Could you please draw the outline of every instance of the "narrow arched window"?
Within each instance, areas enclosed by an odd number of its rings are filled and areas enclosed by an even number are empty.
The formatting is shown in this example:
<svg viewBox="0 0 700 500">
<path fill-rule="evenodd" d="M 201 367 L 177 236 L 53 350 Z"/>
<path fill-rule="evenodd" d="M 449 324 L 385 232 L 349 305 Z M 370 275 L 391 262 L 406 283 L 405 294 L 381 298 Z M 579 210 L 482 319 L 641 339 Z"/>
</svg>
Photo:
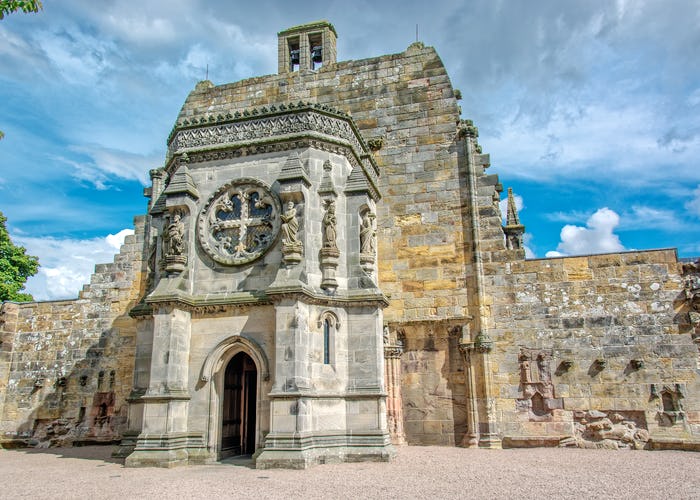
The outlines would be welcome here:
<svg viewBox="0 0 700 500">
<path fill-rule="evenodd" d="M 331 325 L 329 319 L 325 319 L 323 323 L 323 359 L 324 364 L 330 364 L 330 333 Z"/>
</svg>

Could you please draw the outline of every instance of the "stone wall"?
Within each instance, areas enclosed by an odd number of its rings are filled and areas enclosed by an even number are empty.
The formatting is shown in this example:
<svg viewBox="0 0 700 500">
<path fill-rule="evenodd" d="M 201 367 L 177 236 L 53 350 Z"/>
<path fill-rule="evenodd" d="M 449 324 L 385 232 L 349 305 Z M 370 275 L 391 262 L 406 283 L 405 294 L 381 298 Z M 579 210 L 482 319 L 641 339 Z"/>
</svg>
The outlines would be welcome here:
<svg viewBox="0 0 700 500">
<path fill-rule="evenodd" d="M 601 433 L 593 435 L 585 425 L 604 420 L 599 431 L 612 432 L 616 420 L 648 432 L 652 438 L 690 437 L 700 432 L 700 385 L 697 374 L 698 354 L 687 327 L 681 328 L 684 299 L 680 270 L 674 249 L 576 257 L 487 263 L 485 282 L 487 300 L 492 309 L 493 327 L 489 331 L 494 343 L 492 354 L 493 392 L 501 432 L 505 437 L 564 436 L 601 441 Z"/>
<path fill-rule="evenodd" d="M 3 303 L 0 313 L 0 443 L 6 446 L 25 443 L 55 445 L 77 441 L 98 442 L 117 440 L 125 428 L 127 411 L 126 405 L 133 379 L 136 322 L 127 315 L 140 296 L 142 289 L 143 263 L 144 217 L 135 220 L 135 235 L 128 236 L 113 263 L 96 265 L 90 284 L 86 285 L 76 300 L 24 303 Z"/>
<path fill-rule="evenodd" d="M 464 364 L 454 336 L 449 334 L 450 330 L 445 322 L 425 322 L 399 327 L 404 340 L 404 352 L 401 359 L 402 391 L 404 410 L 404 431 L 408 444 L 456 446 L 462 442 L 466 429 L 466 386 Z"/>
</svg>

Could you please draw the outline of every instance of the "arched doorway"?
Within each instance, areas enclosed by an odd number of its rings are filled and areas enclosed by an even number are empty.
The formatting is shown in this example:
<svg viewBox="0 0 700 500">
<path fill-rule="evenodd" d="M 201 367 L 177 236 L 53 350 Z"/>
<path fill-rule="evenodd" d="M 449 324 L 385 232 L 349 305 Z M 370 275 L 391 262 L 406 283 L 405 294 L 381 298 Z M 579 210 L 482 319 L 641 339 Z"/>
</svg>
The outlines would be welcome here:
<svg viewBox="0 0 700 500">
<path fill-rule="evenodd" d="M 255 453 L 256 419 L 257 391 L 257 368 L 252 358 L 244 352 L 238 352 L 229 362 L 225 370 L 224 381 L 221 441 L 221 458 L 238 455 L 246 455 Z"/>
</svg>

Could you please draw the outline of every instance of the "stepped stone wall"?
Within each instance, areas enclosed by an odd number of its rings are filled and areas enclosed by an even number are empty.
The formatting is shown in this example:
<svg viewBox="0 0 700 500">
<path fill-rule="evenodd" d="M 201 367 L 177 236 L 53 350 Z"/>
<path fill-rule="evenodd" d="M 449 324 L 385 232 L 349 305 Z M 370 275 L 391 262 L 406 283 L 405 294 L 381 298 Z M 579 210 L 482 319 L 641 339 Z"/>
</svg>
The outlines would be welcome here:
<svg viewBox="0 0 700 500">
<path fill-rule="evenodd" d="M 58 445 L 79 442 L 110 442 L 118 440 L 126 427 L 127 403 L 133 380 L 136 322 L 127 314 L 140 298 L 143 288 L 144 216 L 135 219 L 135 234 L 126 237 L 124 244 L 112 263 L 97 265 L 89 285 L 85 285 L 77 300 L 24 303 L 3 303 L 0 312 L 0 442 L 5 446 L 29 444 Z"/>
</svg>

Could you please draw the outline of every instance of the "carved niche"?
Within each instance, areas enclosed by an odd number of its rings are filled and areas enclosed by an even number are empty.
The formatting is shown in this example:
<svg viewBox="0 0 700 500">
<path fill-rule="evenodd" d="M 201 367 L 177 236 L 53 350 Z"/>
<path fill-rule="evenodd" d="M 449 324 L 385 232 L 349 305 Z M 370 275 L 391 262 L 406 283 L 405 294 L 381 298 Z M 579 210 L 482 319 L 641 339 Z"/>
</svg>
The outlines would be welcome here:
<svg viewBox="0 0 700 500">
<path fill-rule="evenodd" d="M 337 287 L 336 273 L 340 252 L 337 245 L 337 221 L 335 200 L 331 199 L 326 201 L 326 211 L 322 221 L 322 247 L 320 251 L 320 265 L 322 272 L 322 277 L 321 288 L 328 291 L 334 291 Z"/>
<path fill-rule="evenodd" d="M 185 242 L 185 226 L 182 220 L 182 214 L 178 211 L 174 211 L 169 218 L 169 222 L 164 229 L 162 241 L 162 248 L 165 265 L 165 270 L 170 273 L 178 273 L 183 271 L 187 263 L 186 247 Z"/>
<path fill-rule="evenodd" d="M 523 396 L 518 402 L 519 411 L 528 411 L 531 420 L 545 420 L 551 418 L 551 410 L 560 407 L 560 400 L 554 398 L 554 390 L 552 381 L 550 364 L 552 357 L 551 350 L 521 347 L 518 359 L 520 368 L 520 383 Z"/>
<path fill-rule="evenodd" d="M 666 385 L 658 384 L 652 384 L 650 388 L 651 395 L 650 399 L 655 399 L 659 400 L 661 408 L 657 413 L 657 419 L 660 426 L 671 426 L 683 420 L 685 416 L 681 402 L 685 395 L 684 386 L 681 384 L 670 384 Z"/>
<path fill-rule="evenodd" d="M 242 178 L 222 186 L 208 201 L 200 213 L 198 220 L 198 237 L 204 251 L 216 262 L 226 265 L 242 265 L 258 259 L 274 244 L 280 229 L 281 204 L 276 194 L 262 182 L 252 178 Z"/>
<path fill-rule="evenodd" d="M 297 263 L 302 260 L 303 244 L 298 235 L 300 225 L 297 216 L 297 207 L 293 201 L 288 201 L 286 205 L 285 210 L 281 215 L 282 251 L 284 261 L 289 264 Z"/>
<path fill-rule="evenodd" d="M 359 234 L 360 246 L 360 262 L 363 270 L 371 276 L 376 257 L 376 234 L 375 223 L 376 215 L 369 210 L 365 210 L 360 217 L 360 230 Z"/>
</svg>

